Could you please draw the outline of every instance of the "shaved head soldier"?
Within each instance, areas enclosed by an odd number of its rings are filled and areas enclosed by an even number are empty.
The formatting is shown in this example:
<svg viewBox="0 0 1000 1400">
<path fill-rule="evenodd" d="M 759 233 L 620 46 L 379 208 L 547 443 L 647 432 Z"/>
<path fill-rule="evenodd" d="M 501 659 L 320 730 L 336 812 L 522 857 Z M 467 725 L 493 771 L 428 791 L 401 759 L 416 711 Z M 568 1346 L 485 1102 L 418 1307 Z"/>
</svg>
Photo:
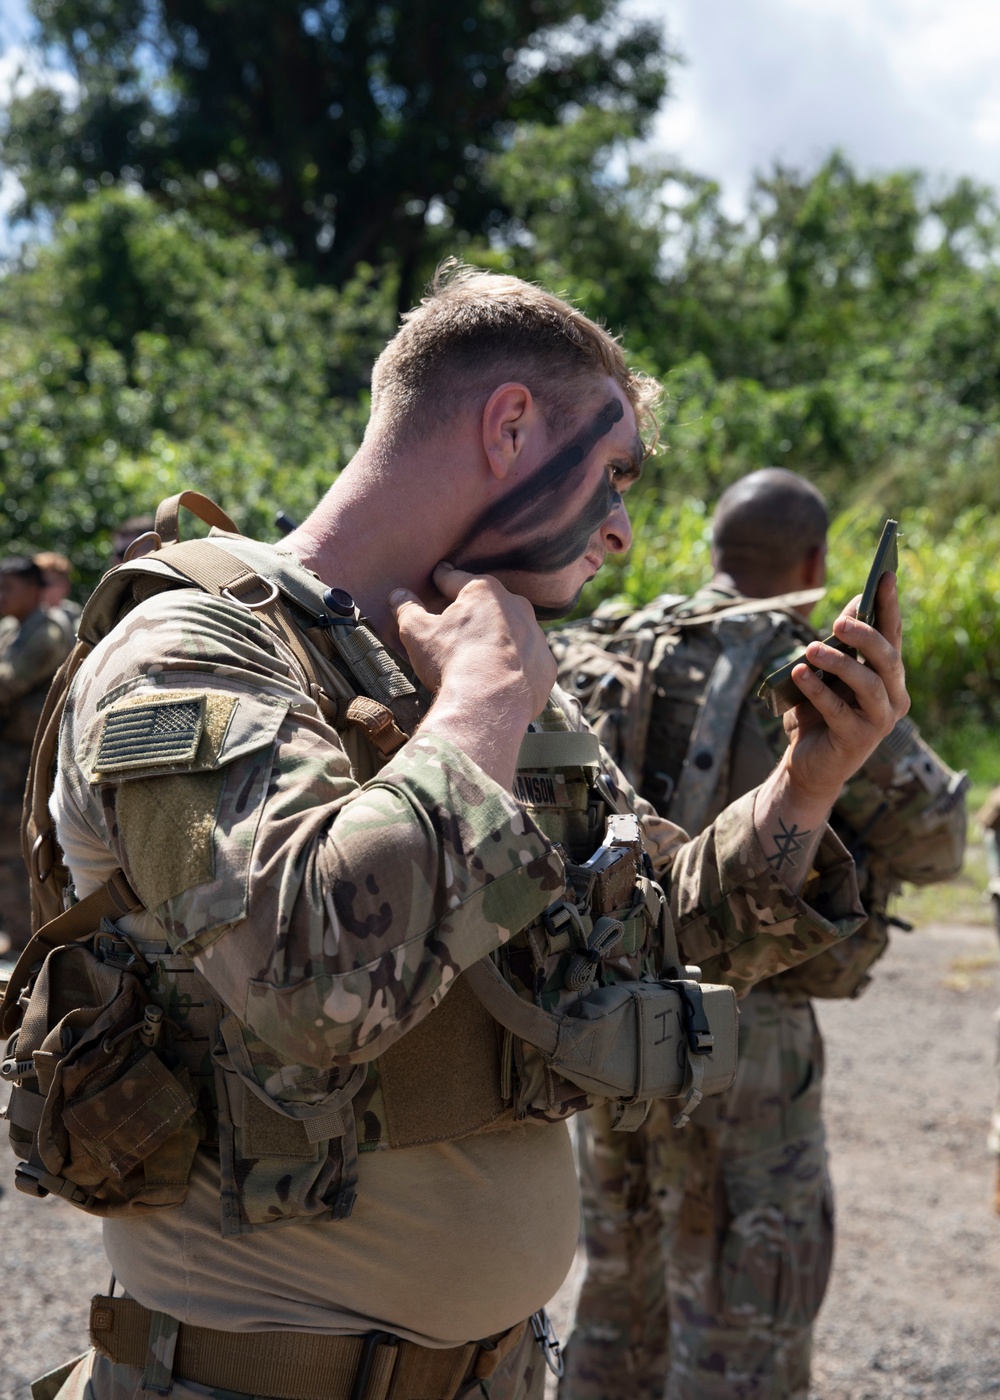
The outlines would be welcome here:
<svg viewBox="0 0 1000 1400">
<path fill-rule="evenodd" d="M 737 588 L 746 597 L 767 597 L 823 584 L 827 543 L 828 515 L 823 495 L 808 481 L 787 469 L 769 468 L 752 473 L 733 484 L 721 496 L 712 519 L 712 559 L 716 583 Z"/>
<path fill-rule="evenodd" d="M 682 1131 L 673 1126 L 668 1106 L 658 1102 L 640 1130 L 626 1139 L 596 1110 L 583 1144 L 584 1209 L 588 1264 L 560 1400 L 807 1400 L 812 1323 L 824 1296 L 833 1251 L 833 1206 L 821 1110 L 823 1048 L 809 998 L 856 996 L 888 941 L 888 898 L 902 879 L 925 883 L 950 877 L 961 867 L 964 838 L 964 784 L 927 747 L 904 718 L 839 796 L 832 823 L 857 861 L 868 920 L 855 936 L 797 968 L 757 984 L 741 1002 L 740 1060 L 733 1089 L 700 1105 Z M 604 617 L 553 637 L 562 682 L 576 691 L 600 733 L 633 765 L 641 793 L 694 835 L 765 775 L 788 741 L 784 726 L 754 697 L 759 681 L 817 635 L 806 622 L 821 593 L 826 564 L 827 509 L 814 485 L 786 469 L 766 469 L 742 478 L 721 495 L 712 523 L 713 580 L 690 599 L 662 597 L 632 616 Z M 632 704 L 622 704 L 614 682 L 623 678 L 633 691 Z M 638 670 L 624 670 L 625 657 L 642 658 Z"/>
</svg>

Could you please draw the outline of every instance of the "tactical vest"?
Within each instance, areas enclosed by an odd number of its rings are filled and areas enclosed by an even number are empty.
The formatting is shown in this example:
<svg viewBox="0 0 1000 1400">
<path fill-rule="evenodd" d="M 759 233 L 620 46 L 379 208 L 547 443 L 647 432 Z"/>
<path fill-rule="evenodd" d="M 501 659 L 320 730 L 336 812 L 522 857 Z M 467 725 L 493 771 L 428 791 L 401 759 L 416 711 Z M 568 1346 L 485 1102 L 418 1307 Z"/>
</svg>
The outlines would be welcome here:
<svg viewBox="0 0 1000 1400">
<path fill-rule="evenodd" d="M 566 856 L 566 892 L 532 925 L 462 974 L 437 1007 L 378 1059 L 356 1067 L 344 1083 L 330 1072 L 289 1065 L 221 1003 L 187 957 L 125 934 L 120 919 L 142 907 L 120 870 L 103 889 L 60 914 L 69 879 L 48 818 L 59 720 L 75 671 L 88 653 L 137 603 L 165 588 L 197 586 L 255 610 L 297 659 L 304 687 L 340 734 L 357 780 L 366 782 L 412 734 L 423 709 L 415 688 L 363 622 L 348 595 L 329 589 L 290 557 L 237 535 L 231 520 L 195 492 L 164 502 L 157 514 L 157 552 L 128 561 L 103 579 L 81 619 L 80 642 L 54 683 L 36 740 L 22 837 L 32 881 L 36 933 L 16 966 L 0 1009 L 0 1031 L 11 1038 L 0 1073 L 13 1084 L 8 1115 L 19 1189 L 35 1196 L 57 1194 L 93 1214 L 135 1213 L 182 1202 L 196 1149 L 218 1151 L 222 1180 L 222 1232 L 228 1236 L 292 1218 L 338 1219 L 351 1213 L 360 1152 L 448 1141 L 532 1117 L 553 1121 L 610 1099 L 618 1128 L 637 1128 L 654 1097 L 687 1096 L 685 1108 L 731 1084 L 735 1069 L 736 1011 L 730 988 L 700 986 L 696 970 L 681 966 L 663 894 L 652 878 L 636 818 L 625 812 L 604 775 L 595 736 L 571 731 L 557 705 L 551 704 L 522 745 L 514 795 Z M 227 534 L 180 544 L 176 516 L 182 503 Z M 290 1104 L 270 1092 L 293 1069 L 296 1095 Z"/>
</svg>

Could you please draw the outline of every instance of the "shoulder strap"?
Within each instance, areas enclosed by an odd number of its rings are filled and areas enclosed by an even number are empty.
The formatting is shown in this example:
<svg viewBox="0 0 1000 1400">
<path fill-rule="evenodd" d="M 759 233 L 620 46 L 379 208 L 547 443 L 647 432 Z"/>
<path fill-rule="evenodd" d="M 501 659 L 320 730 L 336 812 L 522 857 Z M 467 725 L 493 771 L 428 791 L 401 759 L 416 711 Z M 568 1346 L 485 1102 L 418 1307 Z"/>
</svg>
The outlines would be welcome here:
<svg viewBox="0 0 1000 1400">
<path fill-rule="evenodd" d="M 421 714 L 415 689 L 374 633 L 356 617 L 333 619 L 323 599 L 323 587 L 290 559 L 286 562 L 271 549 L 243 539 L 220 538 L 179 543 L 159 549 L 156 557 L 208 592 L 221 596 L 257 612 L 292 652 L 303 673 L 310 693 L 330 723 L 339 719 L 358 724 L 382 753 L 394 752 L 413 733 Z M 316 641 L 305 635 L 288 614 L 282 595 L 317 620 Z M 328 662 L 335 651 L 364 696 L 370 697 L 367 705 L 354 705 L 354 694 Z M 388 713 L 371 714 L 372 702 Z"/>
<path fill-rule="evenodd" d="M 732 628 L 713 627 L 720 649 L 702 696 L 675 788 L 669 803 L 669 818 L 694 836 L 703 828 L 711 800 L 718 784 L 722 760 L 729 752 L 740 711 L 759 668 L 764 651 L 772 635 L 772 627 L 766 616 L 759 612 L 750 616 L 748 626 L 736 634 Z M 710 619 L 714 625 L 719 621 L 717 615 Z"/>
<path fill-rule="evenodd" d="M 57 917 L 63 909 L 63 897 L 69 882 L 69 875 L 54 833 L 48 804 L 54 783 L 61 720 L 72 681 L 77 671 L 93 648 L 88 642 L 78 641 L 53 678 L 34 737 L 25 792 L 21 829 L 21 852 L 29 877 L 33 926 L 38 927 Z"/>
<path fill-rule="evenodd" d="M 743 599 L 726 602 L 714 607 L 671 618 L 672 623 L 679 628 L 703 626 L 712 622 L 769 612 L 777 612 L 792 616 L 804 626 L 809 626 L 796 611 L 801 606 L 814 604 L 825 596 L 825 588 L 813 588 L 765 598 Z"/>
</svg>

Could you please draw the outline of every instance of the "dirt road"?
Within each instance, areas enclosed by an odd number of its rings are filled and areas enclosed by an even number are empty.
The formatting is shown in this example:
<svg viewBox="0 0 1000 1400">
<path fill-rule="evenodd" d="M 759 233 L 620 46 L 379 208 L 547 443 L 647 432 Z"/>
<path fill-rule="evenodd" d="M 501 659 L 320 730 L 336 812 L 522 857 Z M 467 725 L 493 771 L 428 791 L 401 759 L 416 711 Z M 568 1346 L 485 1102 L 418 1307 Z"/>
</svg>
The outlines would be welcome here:
<svg viewBox="0 0 1000 1400">
<path fill-rule="evenodd" d="M 813 1400 L 961 1400 L 1000 1395 L 1000 1218 L 992 1213 L 992 1163 L 983 1146 L 993 1093 L 994 1011 L 1000 998 L 996 937 L 990 927 L 932 925 L 911 936 L 898 936 L 869 991 L 857 1002 L 819 1005 L 828 1054 L 827 1112 L 838 1204 L 839 1237 L 832 1285 L 817 1328 Z M 26 1202 L 8 1186 L 11 1157 L 4 1151 L 0 1156 L 4 1194 L 0 1202 L 0 1237 L 3 1241 L 4 1305 L 0 1312 L 0 1395 L 5 1400 L 28 1400 L 27 1379 L 84 1348 L 88 1297 L 108 1284 L 98 1223 L 54 1202 Z M 551 1309 L 565 1334 L 575 1287 L 571 1278 Z"/>
</svg>

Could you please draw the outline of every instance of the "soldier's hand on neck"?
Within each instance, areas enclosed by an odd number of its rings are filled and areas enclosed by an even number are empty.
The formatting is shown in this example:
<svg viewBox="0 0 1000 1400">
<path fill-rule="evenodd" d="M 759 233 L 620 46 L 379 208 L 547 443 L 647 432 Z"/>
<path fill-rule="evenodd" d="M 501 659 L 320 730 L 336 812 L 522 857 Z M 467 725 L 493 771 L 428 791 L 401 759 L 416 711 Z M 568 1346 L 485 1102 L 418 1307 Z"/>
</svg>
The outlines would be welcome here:
<svg viewBox="0 0 1000 1400">
<path fill-rule="evenodd" d="M 512 787 L 519 747 L 529 722 L 544 709 L 556 677 L 556 666 L 528 599 L 507 591 L 495 577 L 472 575 L 442 562 L 433 573 L 433 584 L 449 602 L 441 613 L 429 612 L 414 594 L 401 588 L 389 596 L 400 638 L 419 680 L 435 693 L 435 700 L 419 731 L 434 733 L 455 743 L 486 772 L 508 790 Z"/>
<path fill-rule="evenodd" d="M 877 630 L 856 620 L 858 598 L 853 599 L 834 623 L 833 634 L 860 654 L 857 660 L 815 640 L 806 647 L 806 659 L 835 683 L 821 680 L 803 663 L 791 673 L 805 700 L 784 716 L 789 746 L 773 775 L 760 788 L 754 810 L 757 834 L 772 866 L 794 890 L 807 875 L 826 820 L 846 781 L 861 767 L 910 707 L 900 649 L 902 633 L 895 576 L 886 574 L 880 582 L 876 608 Z"/>
</svg>

